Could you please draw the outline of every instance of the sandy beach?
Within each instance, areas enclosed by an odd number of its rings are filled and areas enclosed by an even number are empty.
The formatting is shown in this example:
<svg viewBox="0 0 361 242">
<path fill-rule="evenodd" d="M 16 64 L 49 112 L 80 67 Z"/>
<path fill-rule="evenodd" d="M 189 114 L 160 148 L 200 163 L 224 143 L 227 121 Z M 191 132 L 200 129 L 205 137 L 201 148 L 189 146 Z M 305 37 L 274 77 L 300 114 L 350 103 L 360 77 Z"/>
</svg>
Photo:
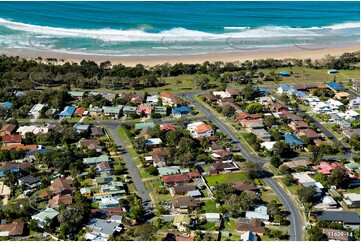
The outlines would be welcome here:
<svg viewBox="0 0 361 242">
<path fill-rule="evenodd" d="M 140 63 L 144 65 L 151 66 L 162 64 L 167 62 L 171 64 L 180 63 L 180 62 L 189 64 L 194 63 L 202 63 L 205 61 L 215 62 L 213 61 L 222 61 L 226 62 L 241 61 L 271 58 L 279 59 L 294 58 L 302 59 L 311 58 L 312 60 L 324 58 L 327 55 L 338 56 L 346 52 L 360 51 L 360 44 L 353 44 L 340 47 L 322 48 L 301 48 L 296 46 L 281 48 L 280 47 L 274 48 L 255 49 L 249 50 L 240 50 L 223 53 L 201 54 L 197 55 L 161 56 L 114 56 L 96 55 L 74 54 L 63 53 L 52 51 L 21 49 L 11 49 L 1 50 L 0 54 L 16 56 L 28 59 L 33 59 L 41 56 L 43 59 L 52 58 L 62 59 L 66 62 L 76 62 L 78 63 L 83 60 L 91 60 L 98 63 L 109 60 L 114 64 L 118 64 L 120 63 L 127 66 L 134 66 Z M 63 62 L 59 62 L 60 65 Z"/>
</svg>

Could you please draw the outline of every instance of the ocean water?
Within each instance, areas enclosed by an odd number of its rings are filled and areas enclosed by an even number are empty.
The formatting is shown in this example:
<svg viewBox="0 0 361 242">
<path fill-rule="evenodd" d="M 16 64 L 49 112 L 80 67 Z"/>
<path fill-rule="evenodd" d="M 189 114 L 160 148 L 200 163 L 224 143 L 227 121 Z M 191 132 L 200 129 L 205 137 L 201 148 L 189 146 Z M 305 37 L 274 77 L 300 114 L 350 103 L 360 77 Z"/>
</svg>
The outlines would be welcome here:
<svg viewBox="0 0 361 242">
<path fill-rule="evenodd" d="M 48 50 L 67 53 L 76 53 L 96 55 L 117 55 L 121 56 L 142 55 L 182 55 L 240 51 L 247 51 L 255 49 L 279 46 L 294 46 L 304 49 L 318 49 L 350 43 L 358 43 L 360 36 L 360 2 L 306 2 L 290 1 L 288 2 L 0 2 L 0 51 L 11 48 L 23 48 L 35 50 Z"/>
</svg>

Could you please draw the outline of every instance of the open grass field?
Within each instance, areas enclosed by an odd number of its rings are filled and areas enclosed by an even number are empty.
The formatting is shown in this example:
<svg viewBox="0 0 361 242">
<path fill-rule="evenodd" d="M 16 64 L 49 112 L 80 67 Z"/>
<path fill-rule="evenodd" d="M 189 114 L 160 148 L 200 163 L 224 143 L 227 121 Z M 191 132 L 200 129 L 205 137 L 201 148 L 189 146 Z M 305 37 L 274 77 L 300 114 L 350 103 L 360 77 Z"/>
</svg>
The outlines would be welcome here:
<svg viewBox="0 0 361 242">
<path fill-rule="evenodd" d="M 248 181 L 248 177 L 246 173 L 244 172 L 236 172 L 234 173 L 229 173 L 212 176 L 208 176 L 204 178 L 206 179 L 208 185 L 211 186 L 215 186 L 213 185 L 228 183 L 233 182 L 237 182 Z"/>
<path fill-rule="evenodd" d="M 211 200 L 207 200 L 202 207 L 202 210 L 204 210 L 206 214 L 207 213 L 217 213 L 218 211 L 217 207 L 216 209 L 216 205 L 215 201 Z"/>
<path fill-rule="evenodd" d="M 272 200 L 276 200 L 278 204 L 279 202 L 280 204 L 280 201 L 278 197 L 276 195 L 273 190 L 269 189 L 265 189 L 267 190 L 262 191 L 262 195 L 261 196 L 262 200 L 268 203 L 272 201 Z"/>
</svg>

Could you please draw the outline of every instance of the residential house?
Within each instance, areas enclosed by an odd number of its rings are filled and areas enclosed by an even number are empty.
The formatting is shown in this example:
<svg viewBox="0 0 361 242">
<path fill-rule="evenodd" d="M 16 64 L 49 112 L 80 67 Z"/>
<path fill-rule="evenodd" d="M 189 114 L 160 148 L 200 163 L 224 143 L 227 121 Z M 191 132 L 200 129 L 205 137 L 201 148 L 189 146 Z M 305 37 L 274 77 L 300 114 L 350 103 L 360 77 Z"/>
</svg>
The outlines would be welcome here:
<svg viewBox="0 0 361 242">
<path fill-rule="evenodd" d="M 110 183 L 102 185 L 100 188 L 100 192 L 103 193 L 109 193 L 113 195 L 124 194 L 126 194 L 125 187 L 123 183 L 124 182 L 116 181 L 111 181 Z"/>
<path fill-rule="evenodd" d="M 329 117 L 328 122 L 333 122 L 331 123 L 335 122 L 339 122 L 343 120 L 342 119 L 338 114 L 334 113 L 329 113 L 328 115 Z"/>
<path fill-rule="evenodd" d="M 59 212 L 58 212 L 52 208 L 47 208 L 42 211 L 36 214 L 31 217 L 32 219 L 37 221 L 39 227 L 42 228 L 43 228 L 49 224 L 47 223 L 52 223 L 52 222 L 59 214 Z"/>
<path fill-rule="evenodd" d="M 5 135 L 7 136 L 2 136 L 2 143 L 5 145 L 12 145 L 21 144 L 22 140 L 22 136 L 20 135 Z"/>
<path fill-rule="evenodd" d="M 177 227 L 177 230 L 182 232 L 187 231 L 190 225 L 191 219 L 189 216 L 190 215 L 181 214 L 177 214 L 174 216 L 173 225 Z"/>
<path fill-rule="evenodd" d="M 180 98 L 176 96 L 169 92 L 162 92 L 161 95 L 162 102 L 164 106 L 175 106 L 175 107 L 179 105 L 181 105 L 182 102 Z"/>
<path fill-rule="evenodd" d="M 5 185 L 3 181 L 0 181 L 0 199 L 2 199 L 2 203 L 3 205 L 7 205 L 9 199 L 12 193 L 12 191 L 10 187 L 6 185 Z"/>
<path fill-rule="evenodd" d="M 158 114 L 164 117 L 165 116 L 167 115 L 167 107 L 161 106 L 155 106 L 154 109 L 154 114 Z"/>
<path fill-rule="evenodd" d="M 264 127 L 262 119 L 251 120 L 243 119 L 241 120 L 240 121 L 241 126 L 251 128 L 253 128 L 249 126 L 251 125 L 251 126 L 256 123 L 261 124 L 257 126 L 260 127 L 258 128 L 262 128 Z M 256 126 L 252 126 L 255 127 L 256 127 Z M 261 125 L 263 126 L 260 126 Z"/>
<path fill-rule="evenodd" d="M 85 238 L 90 235 L 91 240 L 99 241 L 101 240 L 106 241 L 109 237 L 110 236 L 117 232 L 120 233 L 122 229 L 124 228 L 120 227 L 120 223 L 102 219 L 94 218 L 89 222 L 86 226 L 91 232 L 86 233 Z"/>
<path fill-rule="evenodd" d="M 205 213 L 205 217 L 207 222 L 215 222 L 220 223 L 221 221 L 221 214 L 219 213 Z"/>
<path fill-rule="evenodd" d="M 43 109 L 45 105 L 43 104 L 35 104 L 30 110 L 28 113 L 28 115 L 35 119 L 39 118 L 41 110 Z"/>
<path fill-rule="evenodd" d="M 360 79 L 352 79 L 352 88 L 358 91 L 360 90 Z"/>
<path fill-rule="evenodd" d="M 201 192 L 197 189 L 191 191 L 188 191 L 187 195 L 189 196 L 187 197 L 191 197 L 196 198 L 201 197 L 203 196 Z"/>
<path fill-rule="evenodd" d="M 96 166 L 96 172 L 100 173 L 103 172 L 110 172 L 114 170 L 111 166 L 109 162 L 100 162 L 102 163 L 98 163 Z"/>
<path fill-rule="evenodd" d="M 67 106 L 63 109 L 64 110 L 60 112 L 59 116 L 63 118 L 66 117 L 72 117 L 72 116 L 76 109 L 76 107 L 72 106 Z"/>
<path fill-rule="evenodd" d="M 31 175 L 27 175 L 27 176 L 22 177 L 18 179 L 19 185 L 20 185 L 24 184 L 27 189 L 35 189 L 40 187 L 41 183 L 39 179 Z"/>
<path fill-rule="evenodd" d="M 231 185 L 238 191 L 242 191 L 240 192 L 247 191 L 253 191 L 258 190 L 258 187 L 254 184 L 247 182 L 232 182 Z"/>
<path fill-rule="evenodd" d="M 7 224 L 0 224 L 0 236 L 7 236 L 10 238 L 15 238 L 24 235 L 25 229 L 25 222 L 21 221 L 14 221 L 14 222 Z"/>
<path fill-rule="evenodd" d="M 228 94 L 233 98 L 235 98 L 239 96 L 240 94 L 240 90 L 236 89 L 232 89 L 228 88 L 225 90 L 227 94 Z"/>
<path fill-rule="evenodd" d="M 241 218 L 236 223 L 236 232 L 243 233 L 250 231 L 258 235 L 264 235 L 265 231 L 265 226 L 263 222 L 259 219 L 255 219 Z"/>
<path fill-rule="evenodd" d="M 302 121 L 303 119 L 296 115 L 285 110 L 282 110 L 279 114 L 278 112 L 279 117 L 286 120 L 287 123 L 291 121 Z"/>
<path fill-rule="evenodd" d="M 12 144 L 14 145 L 0 146 L 0 150 L 10 150 L 8 151 L 15 149 L 15 150 L 19 150 L 21 149 L 26 151 L 30 151 L 37 150 L 37 145 L 32 145 L 16 144 Z"/>
<path fill-rule="evenodd" d="M 5 126 L 4 124 L 0 130 L 0 136 L 7 136 L 12 134 L 15 130 L 17 126 L 13 124 L 5 124 Z"/>
<path fill-rule="evenodd" d="M 82 132 L 89 133 L 90 127 L 88 124 L 83 124 L 78 123 L 74 124 L 74 127 L 77 133 L 80 134 Z"/>
<path fill-rule="evenodd" d="M 360 168 L 360 167 L 359 163 L 354 162 L 350 162 L 346 164 L 345 165 L 346 169 L 347 169 L 351 172 L 357 172 Z"/>
<path fill-rule="evenodd" d="M 123 109 L 123 113 L 124 115 L 128 115 L 132 113 L 135 113 L 137 109 L 137 107 L 131 106 L 124 106 Z"/>
<path fill-rule="evenodd" d="M 351 97 L 349 96 L 351 95 L 347 92 L 336 92 L 334 97 L 339 100 L 342 99 Z"/>
<path fill-rule="evenodd" d="M 80 192 L 82 196 L 89 198 L 91 198 L 92 194 L 91 190 L 89 189 L 91 188 L 82 187 L 84 188 L 80 188 Z"/>
<path fill-rule="evenodd" d="M 337 100 L 331 99 L 330 99 L 325 102 L 327 106 L 328 105 L 331 109 L 332 111 L 336 111 L 340 109 L 340 107 L 344 106 L 345 105 L 341 102 Z"/>
<path fill-rule="evenodd" d="M 237 116 L 236 117 L 237 120 L 240 121 L 244 119 L 247 120 L 258 120 L 262 119 L 262 114 L 249 114 L 245 112 L 239 112 Z"/>
<path fill-rule="evenodd" d="M 333 162 L 331 163 L 322 161 L 319 165 L 313 166 L 311 167 L 314 169 L 319 173 L 323 174 L 324 175 L 330 175 L 335 168 L 338 167 L 344 169 L 348 175 L 351 175 L 351 172 L 346 169 L 344 165 L 338 162 Z"/>
<path fill-rule="evenodd" d="M 293 161 L 285 162 L 282 164 L 285 165 L 289 167 L 291 169 L 295 169 L 297 167 L 307 167 L 307 166 L 312 164 L 313 163 L 307 160 L 291 160 Z"/>
<path fill-rule="evenodd" d="M 336 92 L 342 91 L 347 90 L 339 84 L 335 82 L 331 81 L 325 84 L 329 87 L 329 88 L 335 92 Z"/>
<path fill-rule="evenodd" d="M 120 206 L 119 201 L 119 200 L 111 196 L 105 196 L 107 197 L 102 197 L 99 204 L 99 208 L 115 208 Z"/>
<path fill-rule="evenodd" d="M 147 139 L 151 138 L 151 134 L 153 129 L 149 127 L 144 127 L 141 131 L 137 137 L 143 137 Z"/>
<path fill-rule="evenodd" d="M 350 121 L 358 120 L 359 118 L 359 113 L 355 112 L 357 111 L 351 110 L 346 110 L 345 113 L 345 120 Z"/>
<path fill-rule="evenodd" d="M 212 159 L 216 160 L 217 161 L 232 161 L 233 154 L 224 149 L 219 149 L 221 150 L 218 150 L 211 154 Z"/>
<path fill-rule="evenodd" d="M 196 188 L 194 185 L 182 185 L 180 186 L 175 186 L 170 188 L 170 192 L 172 196 L 173 197 L 177 195 L 181 195 L 182 196 L 188 194 L 189 191 L 193 191 L 197 189 Z"/>
<path fill-rule="evenodd" d="M 263 141 L 271 141 L 271 137 L 273 137 L 264 129 L 256 129 L 251 132 L 257 136 L 257 138 L 258 138 L 262 140 Z"/>
<path fill-rule="evenodd" d="M 214 96 L 212 92 L 207 92 L 209 93 L 204 93 L 203 95 L 206 100 L 213 104 L 217 102 L 218 98 L 215 96 Z"/>
<path fill-rule="evenodd" d="M 162 176 L 161 179 L 164 182 L 165 186 L 170 187 L 174 186 L 183 185 L 185 183 L 190 183 L 192 181 L 189 177 L 188 175 L 182 174 L 173 174 L 175 175 L 170 175 Z"/>
<path fill-rule="evenodd" d="M 85 92 L 79 91 L 70 91 L 69 90 L 68 95 L 74 99 L 76 99 L 80 101 L 82 101 L 82 99 L 84 95 Z"/>
<path fill-rule="evenodd" d="M 102 128 L 100 127 L 92 127 L 91 130 L 91 135 L 94 137 L 100 136 L 104 136 L 104 133 Z"/>
<path fill-rule="evenodd" d="M 324 195 L 326 196 L 323 196 L 322 200 L 322 204 L 324 205 L 326 209 L 336 209 L 338 205 L 338 203 L 334 200 L 335 199 L 331 197 L 333 196 L 328 195 Z"/>
<path fill-rule="evenodd" d="M 343 194 L 343 202 L 346 204 L 347 208 L 360 208 L 360 194 L 352 193 L 347 193 Z"/>
<path fill-rule="evenodd" d="M 322 228 L 322 232 L 325 236 L 326 235 L 328 241 L 350 241 L 350 236 L 348 236 L 348 232 L 344 231 L 345 230 L 328 229 Z"/>
<path fill-rule="evenodd" d="M 146 99 L 146 104 L 149 105 L 153 106 L 158 104 L 159 98 L 159 96 L 157 95 L 148 95 Z"/>
<path fill-rule="evenodd" d="M 221 162 L 217 162 L 212 164 L 212 168 L 207 172 L 210 174 L 217 174 L 225 172 L 230 172 L 235 170 L 239 170 L 239 167 L 233 162 L 224 162 L 226 163 Z"/>
<path fill-rule="evenodd" d="M 302 91 L 297 90 L 291 87 L 286 93 L 288 97 L 292 97 L 293 96 L 300 99 L 306 96 L 306 94 Z"/>
<path fill-rule="evenodd" d="M 100 176 L 94 178 L 96 179 L 93 179 L 93 184 L 94 186 L 98 186 L 109 183 L 113 181 L 117 181 L 117 177 L 114 175 L 109 174 L 111 173 L 106 172 L 102 172 Z"/>
<path fill-rule="evenodd" d="M 306 85 L 300 84 L 296 84 L 291 87 L 296 90 L 305 92 L 308 91 L 308 87 Z"/>
<path fill-rule="evenodd" d="M 330 106 L 324 102 L 320 102 L 316 104 L 313 108 L 313 112 L 316 113 L 330 113 L 332 110 Z"/>
<path fill-rule="evenodd" d="M 178 107 L 172 108 L 172 116 L 176 118 L 179 118 L 183 116 L 189 115 L 190 111 L 191 113 L 191 108 L 188 106 L 182 106 Z"/>
<path fill-rule="evenodd" d="M 96 150 L 97 152 L 101 152 L 102 150 L 101 142 L 98 140 L 80 140 L 78 143 L 77 147 L 79 148 L 86 147 L 89 149 Z"/>
<path fill-rule="evenodd" d="M 136 130 L 140 130 L 146 127 L 151 127 L 152 129 L 155 125 L 154 122 L 143 122 L 141 123 L 137 123 L 135 124 L 135 128 Z"/>
<path fill-rule="evenodd" d="M 324 186 L 319 182 L 305 182 L 301 184 L 303 185 L 301 186 L 308 187 L 314 187 L 316 192 L 316 197 L 321 197 L 323 193 Z"/>
<path fill-rule="evenodd" d="M 291 148 L 296 149 L 302 149 L 304 145 L 304 144 L 301 140 L 300 141 L 298 137 L 293 134 L 285 134 L 285 136 L 284 134 L 285 142 L 289 144 Z"/>
<path fill-rule="evenodd" d="M 181 173 L 180 170 L 181 169 L 180 166 L 167 166 L 163 167 L 160 167 L 157 169 L 159 173 L 159 176 L 162 176 L 175 174 L 179 174 Z"/>
<path fill-rule="evenodd" d="M 346 137 L 351 138 L 352 135 L 358 135 L 356 136 L 360 137 L 360 129 L 346 129 L 341 132 L 346 136 Z"/>
<path fill-rule="evenodd" d="M 259 205 L 261 206 L 256 207 L 254 211 L 246 211 L 245 217 L 249 219 L 256 218 L 254 219 L 259 219 L 263 221 L 267 221 L 269 220 L 269 216 L 267 212 L 267 207 L 263 205 Z"/>
<path fill-rule="evenodd" d="M 105 116 L 114 118 L 118 119 L 120 117 L 120 113 L 123 107 L 124 106 L 118 106 L 116 107 L 112 106 L 103 106 L 102 109 L 104 113 Z"/>
<path fill-rule="evenodd" d="M 143 93 L 137 93 L 133 94 L 129 101 L 132 103 L 136 104 L 139 103 L 143 103 L 145 96 L 145 94 Z"/>
<path fill-rule="evenodd" d="M 285 84 L 282 84 L 278 87 L 277 92 L 280 94 L 284 94 L 288 92 L 291 88 L 290 86 Z"/>
<path fill-rule="evenodd" d="M 60 206 L 61 205 L 68 205 L 72 204 L 73 199 L 72 195 L 69 194 L 65 195 L 61 195 L 59 194 L 55 196 L 48 201 L 48 207 L 52 208 L 56 208 Z"/>
<path fill-rule="evenodd" d="M 13 103 L 6 101 L 7 102 L 0 103 L 0 106 L 1 108 L 9 110 L 13 105 Z"/>
<path fill-rule="evenodd" d="M 160 130 L 165 131 L 174 131 L 175 129 L 175 127 L 171 124 L 163 123 L 165 124 L 161 124 L 160 126 Z"/>
<path fill-rule="evenodd" d="M 360 107 L 360 97 L 358 97 L 349 101 L 349 104 L 348 104 L 351 109 L 359 109 Z"/>
<path fill-rule="evenodd" d="M 0 178 L 4 176 L 4 172 L 7 170 L 8 170 L 12 173 L 21 173 L 33 165 L 28 162 L 17 163 L 13 162 L 1 162 L 0 165 Z"/>
<path fill-rule="evenodd" d="M 268 96 L 263 96 L 265 97 L 260 97 L 257 99 L 255 100 L 258 100 L 259 103 L 263 105 L 268 105 L 268 104 L 273 102 L 274 101 L 272 97 Z"/>
<path fill-rule="evenodd" d="M 271 112 L 280 112 L 284 110 L 287 111 L 288 109 L 288 108 L 279 103 L 275 102 L 273 103 L 271 103 L 270 108 L 269 106 Z"/>
<path fill-rule="evenodd" d="M 33 133 L 33 132 L 37 127 L 34 125 L 31 125 L 27 126 L 21 126 L 15 131 L 23 137 L 25 136 L 25 134 L 29 132 L 29 133 Z"/>
<path fill-rule="evenodd" d="M 55 194 L 65 195 L 68 194 L 72 194 L 72 192 L 76 190 L 76 188 L 71 186 L 73 180 L 72 178 L 68 178 L 58 177 L 51 181 L 50 190 Z"/>
<path fill-rule="evenodd" d="M 140 104 L 137 108 L 136 113 L 140 116 L 150 116 L 152 112 L 152 106 L 150 106 L 142 104 L 141 106 Z"/>
<path fill-rule="evenodd" d="M 98 157 L 95 157 L 83 158 L 83 163 L 89 166 L 93 166 L 103 162 L 110 162 L 110 159 L 108 155 L 102 155 Z"/>
<path fill-rule="evenodd" d="M 74 113 L 74 117 L 75 116 L 81 117 L 84 116 L 88 113 L 84 107 L 80 107 L 76 108 L 76 109 Z"/>
<path fill-rule="evenodd" d="M 293 131 L 297 132 L 302 130 L 303 129 L 307 129 L 311 127 L 305 122 L 303 121 L 291 121 L 288 125 Z"/>
<path fill-rule="evenodd" d="M 196 180 L 201 178 L 201 174 L 197 171 L 193 171 L 191 172 L 187 172 L 187 174 L 192 180 Z"/>
<path fill-rule="evenodd" d="M 241 236 L 240 242 L 241 241 L 258 241 L 258 239 L 257 235 L 250 231 L 248 231 L 244 233 Z"/>
<path fill-rule="evenodd" d="M 180 198 L 175 198 L 171 200 L 172 205 L 172 209 L 174 210 L 179 209 L 186 209 L 194 207 L 198 207 L 200 205 L 200 201 L 195 199 L 191 197 L 178 197 Z"/>
<path fill-rule="evenodd" d="M 214 135 L 214 131 L 212 127 L 209 125 L 202 122 L 196 122 L 187 125 L 187 128 L 190 132 L 193 138 L 196 138 L 209 137 Z"/>
<path fill-rule="evenodd" d="M 147 148 L 154 148 L 158 147 L 163 143 L 161 139 L 159 138 L 149 138 L 151 139 L 146 139 L 145 142 L 145 146 L 146 144 Z"/>
<path fill-rule="evenodd" d="M 355 229 L 355 228 L 359 229 L 360 227 L 360 218 L 358 213 L 353 211 L 332 211 L 325 210 L 321 211 L 314 211 L 313 214 L 315 217 L 317 221 L 323 221 L 341 223 L 344 227 L 345 228 L 350 228 Z"/>
<path fill-rule="evenodd" d="M 94 108 L 91 104 L 90 106 L 89 111 L 89 116 L 93 117 L 97 117 L 102 116 L 103 112 L 103 109 L 97 106 L 94 106 Z"/>
<path fill-rule="evenodd" d="M 217 100 L 217 104 L 221 107 L 226 106 L 224 105 L 229 105 L 233 104 L 234 100 L 233 98 L 225 98 L 223 99 L 219 99 Z"/>
<path fill-rule="evenodd" d="M 232 98 L 232 95 L 227 92 L 223 91 L 213 91 L 213 95 L 216 96 L 217 96 L 221 99 L 228 99 Z"/>
<path fill-rule="evenodd" d="M 112 215 L 109 220 L 113 222 L 122 223 L 123 217 L 124 216 L 118 215 Z"/>
<path fill-rule="evenodd" d="M 262 147 L 263 147 L 268 150 L 271 151 L 273 150 L 273 147 L 276 142 L 277 141 L 272 141 L 270 142 L 263 142 L 259 145 Z"/>
<path fill-rule="evenodd" d="M 313 130 L 309 128 L 305 129 L 301 129 L 298 133 L 299 138 L 300 136 L 304 136 L 308 137 L 311 141 L 313 141 L 317 139 L 320 139 L 321 137 L 321 135 L 317 133 Z"/>
<path fill-rule="evenodd" d="M 150 152 L 151 156 L 152 156 L 153 164 L 156 167 L 162 167 L 166 166 L 166 159 L 165 159 L 167 155 L 166 150 L 162 147 L 158 148 L 153 148 L 152 152 Z"/>
</svg>

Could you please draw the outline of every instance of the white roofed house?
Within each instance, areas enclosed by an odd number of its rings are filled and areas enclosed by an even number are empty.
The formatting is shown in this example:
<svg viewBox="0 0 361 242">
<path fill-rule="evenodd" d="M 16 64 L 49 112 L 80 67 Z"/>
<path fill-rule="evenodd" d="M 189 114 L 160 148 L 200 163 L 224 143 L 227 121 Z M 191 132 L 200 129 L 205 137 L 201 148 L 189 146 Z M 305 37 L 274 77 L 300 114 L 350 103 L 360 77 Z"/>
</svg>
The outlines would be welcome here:
<svg viewBox="0 0 361 242">
<path fill-rule="evenodd" d="M 330 106 L 330 107 L 332 111 L 336 111 L 339 110 L 340 106 L 341 107 L 345 105 L 341 102 L 333 99 L 330 99 L 325 102 L 325 103 Z"/>
<path fill-rule="evenodd" d="M 254 211 L 246 211 L 246 213 L 245 217 L 249 219 L 256 218 L 254 219 L 259 219 L 263 221 L 267 221 L 269 220 L 269 216 L 267 212 L 267 207 L 263 205 L 259 205 L 261 206 L 256 207 Z"/>
<path fill-rule="evenodd" d="M 352 193 L 347 193 L 349 194 L 344 194 L 344 197 L 343 202 L 346 204 L 347 208 L 360 208 L 360 194 Z"/>
<path fill-rule="evenodd" d="M 43 104 L 35 104 L 30 110 L 28 113 L 29 117 L 30 115 L 31 117 L 36 119 L 39 118 L 41 110 L 43 109 L 45 105 Z"/>
<path fill-rule="evenodd" d="M 146 139 L 145 144 L 148 148 L 154 148 L 158 147 L 162 144 L 162 140 L 159 138 L 149 138 L 151 139 Z"/>
<path fill-rule="evenodd" d="M 37 127 L 33 125 L 29 125 L 31 126 L 20 126 L 17 130 L 16 132 L 20 134 L 20 135 L 24 137 L 27 132 L 33 133 L 33 132 Z"/>
<path fill-rule="evenodd" d="M 359 113 L 355 112 L 357 111 L 351 110 L 347 110 L 346 109 L 344 118 L 349 121 L 351 121 L 359 119 Z"/>
<path fill-rule="evenodd" d="M 332 208 L 337 208 L 338 204 L 330 195 L 326 195 L 322 198 L 322 202 L 324 206 L 327 206 L 325 207 L 329 209 Z"/>
<path fill-rule="evenodd" d="M 148 96 L 147 96 L 146 100 L 146 104 L 150 105 L 154 106 L 152 105 L 157 105 L 159 100 L 159 96 L 157 95 L 150 95 Z"/>
<path fill-rule="evenodd" d="M 358 97 L 349 101 L 349 104 L 348 104 L 351 109 L 359 109 L 360 107 L 360 97 Z"/>
<path fill-rule="evenodd" d="M 59 214 L 59 212 L 58 212 L 52 208 L 47 208 L 42 211 L 32 216 L 31 218 L 37 221 L 40 228 L 44 228 L 47 224 L 52 222 Z"/>
<path fill-rule="evenodd" d="M 196 122 L 188 125 L 187 128 L 190 132 L 193 138 L 196 138 L 209 137 L 214 135 L 214 131 L 212 127 L 209 125 L 202 122 Z"/>
</svg>

